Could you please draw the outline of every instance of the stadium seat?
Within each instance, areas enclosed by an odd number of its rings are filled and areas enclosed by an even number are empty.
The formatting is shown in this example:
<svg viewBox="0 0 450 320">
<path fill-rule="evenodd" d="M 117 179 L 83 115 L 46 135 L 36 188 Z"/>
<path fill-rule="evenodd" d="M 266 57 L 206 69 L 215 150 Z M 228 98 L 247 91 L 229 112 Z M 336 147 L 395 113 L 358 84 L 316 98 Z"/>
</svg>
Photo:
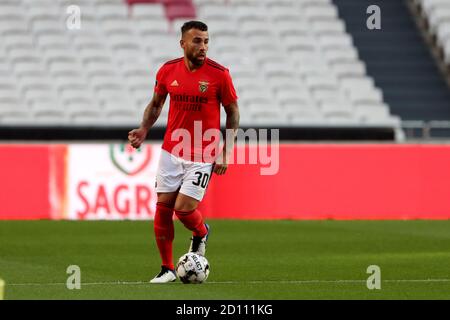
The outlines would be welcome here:
<svg viewBox="0 0 450 320">
<path fill-rule="evenodd" d="M 68 75 L 64 73 L 61 74 L 54 77 L 55 83 L 55 85 L 59 91 L 60 91 L 68 89 L 86 89 L 88 84 L 86 79 L 81 75 L 76 73 Z"/>
<path fill-rule="evenodd" d="M 73 52 L 66 49 L 66 48 L 62 49 L 58 48 L 50 48 L 45 51 L 45 60 L 48 64 L 56 62 L 62 62 L 71 63 L 76 66 L 79 62 L 78 58 Z"/>
<path fill-rule="evenodd" d="M 164 19 L 165 15 L 165 11 L 164 7 L 162 3 L 148 3 L 144 4 L 136 4 L 132 6 L 131 5 L 130 11 L 131 17 L 134 19 L 146 21 L 159 20 Z"/>
<path fill-rule="evenodd" d="M 53 49 L 67 49 L 70 45 L 69 41 L 66 36 L 65 36 L 61 34 L 43 34 L 38 37 L 36 42 L 38 47 L 42 50 Z"/>
<path fill-rule="evenodd" d="M 424 11 L 427 15 L 430 15 L 432 11 L 433 11 L 443 6 L 447 6 L 448 5 L 448 1 L 446 0 L 419 0 L 419 1 Z"/>
<path fill-rule="evenodd" d="M 277 89 L 276 92 L 276 97 L 279 102 L 284 110 L 293 108 L 294 105 L 297 109 L 300 107 L 305 106 L 309 106 L 313 104 L 312 98 L 310 94 L 306 89 L 302 90 L 297 90 L 295 91 L 291 89 Z"/>
<path fill-rule="evenodd" d="M 250 21 L 255 21 L 266 22 L 268 19 L 268 13 L 265 9 L 267 8 L 260 6 L 238 6 L 235 11 L 234 13 L 235 19 L 236 19 L 238 23 Z"/>
<path fill-rule="evenodd" d="M 373 105 L 360 105 L 355 109 L 355 113 L 362 123 L 372 125 L 385 125 L 397 127 L 400 125 L 400 120 L 398 117 L 390 115 L 389 108 L 385 105 L 381 104 L 377 106 Z"/>
<path fill-rule="evenodd" d="M 126 19 L 128 15 L 128 7 L 122 2 L 118 2 L 115 4 L 107 3 L 101 4 L 103 3 L 98 3 L 97 9 L 98 19 L 101 21 L 108 21 L 106 20 L 113 21 L 126 21 Z"/>
<path fill-rule="evenodd" d="M 306 80 L 306 84 L 311 90 L 322 89 L 337 90 L 338 88 L 338 81 L 336 77 L 330 74 L 326 75 L 327 74 L 313 74 L 315 75 L 310 75 L 304 80 Z"/>
<path fill-rule="evenodd" d="M 429 18 L 430 30 L 434 35 L 437 31 L 438 27 L 441 23 L 450 22 L 450 6 L 448 6 L 443 7 L 439 7 L 439 9 L 438 10 L 434 10 L 430 13 Z"/>
<path fill-rule="evenodd" d="M 364 92 L 373 90 L 375 87 L 373 79 L 368 77 L 349 77 L 345 78 L 339 79 L 340 85 L 341 87 L 347 95 L 348 96 L 352 94 L 352 92 Z"/>
<path fill-rule="evenodd" d="M 108 125 L 107 121 L 101 112 L 95 108 L 92 109 L 84 110 L 70 109 L 68 113 L 69 120 L 72 124 L 80 126 L 95 126 Z"/>
<path fill-rule="evenodd" d="M 156 35 L 167 34 L 170 30 L 170 28 L 168 23 L 164 18 L 162 19 L 142 20 L 136 21 L 135 27 L 139 35 L 143 36 L 144 37 L 148 35 Z"/>
<path fill-rule="evenodd" d="M 88 102 L 86 103 L 92 102 L 94 101 L 94 97 L 92 93 L 86 88 L 87 89 L 66 89 L 61 92 L 59 96 L 60 99 L 64 106 L 69 105 L 76 103 L 83 102 L 83 103 Z"/>
<path fill-rule="evenodd" d="M 224 1 L 219 5 L 215 4 L 209 5 L 202 5 L 200 8 L 200 15 L 205 22 L 209 25 L 216 22 L 226 22 L 230 23 L 231 21 L 235 19 L 233 12 L 230 6 L 224 5 Z M 211 28 L 211 32 L 215 29 Z"/>
<path fill-rule="evenodd" d="M 323 126 L 326 121 L 320 112 L 316 107 L 311 108 L 299 109 L 298 110 L 287 113 L 288 124 L 295 126 Z"/>
<path fill-rule="evenodd" d="M 70 75 L 82 76 L 81 65 L 79 64 L 74 63 L 70 62 L 60 62 L 56 62 L 50 63 L 48 69 L 49 70 L 51 75 L 55 77 L 60 76 L 72 76 Z"/>
<path fill-rule="evenodd" d="M 27 34 L 9 34 L 3 37 L 2 38 L 3 45 L 6 51 L 7 50 L 8 50 L 16 48 L 21 48 L 25 49 L 30 50 L 34 47 L 34 43 L 33 38 L 31 35 Z"/>
<path fill-rule="evenodd" d="M 170 2 L 166 4 L 166 15 L 170 21 L 172 21 L 179 18 L 190 19 L 196 18 L 196 11 L 194 6 L 190 3 L 182 3 Z"/>
<path fill-rule="evenodd" d="M 24 21 L 26 20 L 26 16 L 22 7 L 14 5 L 9 5 L 1 3 L 0 4 L 0 21 L 14 21 L 12 20 L 19 21 Z"/>
<path fill-rule="evenodd" d="M 269 36 L 274 35 L 272 28 L 265 22 L 261 21 L 243 21 L 239 24 L 240 26 L 240 31 L 244 37 L 246 37 L 254 35 L 258 35 Z"/>
<path fill-rule="evenodd" d="M 324 4 L 319 4 L 321 3 L 313 4 L 311 1 L 311 5 L 306 6 L 304 10 L 305 16 L 310 22 L 321 20 L 333 20 L 337 18 L 338 16 L 337 10 L 335 6 Z"/>
<path fill-rule="evenodd" d="M 364 76 L 366 73 L 366 68 L 363 62 L 358 61 L 354 61 L 352 62 L 336 62 L 331 64 L 331 67 L 334 74 L 339 78 Z"/>
<path fill-rule="evenodd" d="M 283 43 L 287 49 L 291 54 L 295 55 L 297 50 L 301 51 L 306 50 L 310 51 L 314 51 L 317 47 L 317 40 L 313 37 L 310 35 L 288 35 L 284 37 L 283 38 Z"/>
<path fill-rule="evenodd" d="M 58 35 L 62 34 L 65 31 L 66 27 L 63 22 L 59 21 L 52 20 L 48 19 L 50 20 L 38 20 L 33 22 L 31 26 L 33 34 L 37 36 L 44 35 L 50 35 L 48 34 Z"/>
<path fill-rule="evenodd" d="M 273 25 L 278 34 L 283 37 L 285 36 L 292 35 L 305 35 L 309 34 L 310 30 L 308 23 L 304 20 L 293 21 L 287 20 L 282 20 L 278 21 L 274 21 Z"/>
<path fill-rule="evenodd" d="M 11 126 L 24 125 L 30 125 L 34 126 L 36 123 L 35 119 L 32 116 L 27 110 L 13 109 L 3 110 L 3 112 L 0 108 L 0 122 L 3 126 L 7 125 Z M 0 103 L 1 105 L 1 100 Z"/>
<path fill-rule="evenodd" d="M 57 100 L 55 96 L 50 98 L 46 98 L 38 99 L 30 101 L 29 106 L 30 104 L 30 109 L 33 113 L 37 113 L 38 112 L 42 114 L 47 113 L 51 113 L 55 112 L 55 114 L 60 114 L 63 118 L 64 108 L 60 105 L 59 105 Z"/>
<path fill-rule="evenodd" d="M 296 68 L 299 74 L 304 78 L 306 78 L 312 75 L 324 75 L 328 73 L 330 71 L 324 60 L 319 57 L 315 56 L 313 57 L 305 57 L 300 60 L 297 64 Z"/>
<path fill-rule="evenodd" d="M 339 49 L 337 50 L 332 48 L 327 50 L 323 50 L 323 56 L 327 62 L 331 65 L 334 63 L 341 62 L 351 62 L 355 61 L 355 63 L 358 59 L 358 53 L 355 48 L 351 47 L 350 47 L 346 49 Z"/>
<path fill-rule="evenodd" d="M 179 40 L 180 27 L 187 19 L 196 18 L 207 22 L 211 41 L 209 56 L 230 69 L 242 106 L 244 123 L 270 124 L 270 119 L 279 124 L 300 125 L 319 124 L 330 125 L 329 118 L 341 122 L 345 117 L 324 110 L 323 106 L 330 101 L 346 102 L 353 108 L 383 104 L 382 95 L 368 76 L 342 20 L 338 17 L 336 8 L 330 0 L 194 0 L 57 0 L 0 1 L 0 72 L 12 85 L 0 85 L 2 109 L 9 100 L 13 106 L 21 105 L 41 111 L 36 114 L 41 124 L 61 116 L 62 123 L 81 124 L 83 120 L 95 125 L 95 116 L 100 126 L 109 121 L 119 126 L 121 117 L 126 121 L 137 118 L 151 98 L 156 71 L 165 61 L 182 56 Z M 448 43 L 448 23 L 441 9 L 443 1 L 421 0 L 436 20 L 438 40 L 443 44 Z M 80 5 L 82 17 L 80 30 L 69 30 L 65 27 L 68 5 Z M 168 117 L 166 108 L 158 124 L 163 126 Z M 115 103 L 107 97 L 123 98 L 121 103 Z M 18 114 L 11 113 L 6 119 L 14 119 Z M 121 107 L 125 104 L 130 105 L 130 111 Z M 450 62 L 450 49 L 447 56 Z"/>
<path fill-rule="evenodd" d="M 284 125 L 286 122 L 286 116 L 282 114 L 279 111 L 271 109 L 273 110 L 269 110 L 259 111 L 256 113 L 252 114 L 252 125 L 257 126 L 263 127 L 270 126 L 277 126 Z"/>
<path fill-rule="evenodd" d="M 376 88 L 371 90 L 365 91 L 350 91 L 348 96 L 353 105 L 357 106 L 360 105 L 368 105 L 372 104 L 377 105 L 381 104 L 383 101 L 382 92 L 378 89 Z"/>
<path fill-rule="evenodd" d="M 135 32 L 135 28 L 134 27 L 131 23 L 131 21 L 125 20 L 106 20 L 100 22 L 100 25 L 104 33 L 105 34 L 109 37 L 114 35 L 121 36 L 133 36 Z"/>
<path fill-rule="evenodd" d="M 450 65 L 450 41 L 447 41 L 447 42 L 444 47 L 444 59 L 445 63 Z"/>
<path fill-rule="evenodd" d="M 212 20 L 208 25 L 209 33 L 211 37 L 213 37 L 225 35 L 237 37 L 239 32 L 239 30 L 236 24 L 230 21 L 224 20 L 225 21 L 218 20 L 220 21 Z"/>
<path fill-rule="evenodd" d="M 330 34 L 323 34 L 318 37 L 319 39 L 319 43 L 323 51 L 324 50 L 334 49 L 345 50 L 349 50 L 347 49 L 353 47 L 353 41 L 350 35 L 344 34 L 328 35 Z"/>
<path fill-rule="evenodd" d="M 446 21 L 438 25 L 436 34 L 438 43 L 441 46 L 445 46 L 445 45 L 450 39 L 450 21 Z"/>
<path fill-rule="evenodd" d="M 329 20 L 321 21 L 323 20 L 313 21 L 312 23 L 312 27 L 313 31 L 316 36 L 325 35 L 337 35 L 345 33 L 345 26 L 344 22 L 336 19 L 337 20 Z"/>
<path fill-rule="evenodd" d="M 18 62 L 13 65 L 15 75 L 19 77 L 29 75 L 35 75 L 40 76 L 45 75 L 45 69 L 41 63 L 35 62 Z"/>
</svg>

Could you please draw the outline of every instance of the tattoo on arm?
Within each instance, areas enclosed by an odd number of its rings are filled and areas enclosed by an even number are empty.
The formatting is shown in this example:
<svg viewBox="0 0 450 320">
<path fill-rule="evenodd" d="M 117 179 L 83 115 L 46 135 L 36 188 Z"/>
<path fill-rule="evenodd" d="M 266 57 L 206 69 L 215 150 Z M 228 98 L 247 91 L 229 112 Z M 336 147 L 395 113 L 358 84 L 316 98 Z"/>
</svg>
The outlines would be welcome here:
<svg viewBox="0 0 450 320">
<path fill-rule="evenodd" d="M 226 123 L 226 127 L 227 131 L 228 131 L 232 130 L 233 134 L 233 138 L 229 142 L 227 138 L 225 145 L 224 143 L 223 151 L 229 156 L 230 153 L 234 146 L 234 142 L 236 137 L 238 128 L 239 128 L 239 124 L 240 116 L 238 106 L 236 102 L 235 102 L 225 107 L 226 115 L 227 113 Z"/>
<path fill-rule="evenodd" d="M 239 117 L 240 119 L 239 110 L 237 104 L 238 103 L 233 103 L 225 109 L 227 114 L 226 124 L 226 128 L 228 129 L 232 129 L 235 131 L 238 129 L 239 125 Z"/>
<path fill-rule="evenodd" d="M 165 96 L 163 97 L 155 95 L 147 106 L 144 112 L 143 119 L 141 125 L 141 127 L 146 128 L 147 130 L 151 128 L 158 118 L 160 114 L 166 98 Z"/>
</svg>

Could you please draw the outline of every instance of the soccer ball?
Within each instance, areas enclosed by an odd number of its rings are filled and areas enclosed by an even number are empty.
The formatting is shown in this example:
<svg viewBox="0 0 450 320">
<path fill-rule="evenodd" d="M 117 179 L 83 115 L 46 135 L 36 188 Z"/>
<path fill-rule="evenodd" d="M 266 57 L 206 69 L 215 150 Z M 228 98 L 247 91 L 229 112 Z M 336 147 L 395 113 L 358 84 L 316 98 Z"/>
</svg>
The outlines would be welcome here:
<svg viewBox="0 0 450 320">
<path fill-rule="evenodd" d="M 208 277 L 210 270 L 209 263 L 205 257 L 192 252 L 190 252 L 181 256 L 176 266 L 176 272 L 181 281 L 186 284 L 199 284 L 204 282 Z"/>
</svg>

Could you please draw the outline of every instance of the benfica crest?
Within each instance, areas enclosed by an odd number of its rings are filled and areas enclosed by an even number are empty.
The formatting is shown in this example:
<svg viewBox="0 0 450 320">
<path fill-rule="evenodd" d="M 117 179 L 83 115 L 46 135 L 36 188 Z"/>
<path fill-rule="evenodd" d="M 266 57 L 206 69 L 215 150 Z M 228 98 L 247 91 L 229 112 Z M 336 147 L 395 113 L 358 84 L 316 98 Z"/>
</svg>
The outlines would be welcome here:
<svg viewBox="0 0 450 320">
<path fill-rule="evenodd" d="M 205 93 L 208 89 L 209 82 L 201 81 L 199 81 L 199 90 L 201 93 Z"/>
<path fill-rule="evenodd" d="M 150 146 L 145 145 L 137 149 L 132 148 L 130 144 L 111 144 L 110 147 L 110 156 L 113 163 L 119 170 L 128 175 L 134 175 L 145 169 L 149 163 L 151 159 L 151 150 Z"/>
</svg>

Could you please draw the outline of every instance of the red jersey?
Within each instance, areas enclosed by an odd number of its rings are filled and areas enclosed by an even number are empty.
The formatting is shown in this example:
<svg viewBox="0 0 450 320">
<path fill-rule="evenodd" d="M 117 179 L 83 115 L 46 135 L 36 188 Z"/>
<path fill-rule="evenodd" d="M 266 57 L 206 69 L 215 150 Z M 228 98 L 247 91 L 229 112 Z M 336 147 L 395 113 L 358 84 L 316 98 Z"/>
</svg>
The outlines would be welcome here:
<svg viewBox="0 0 450 320">
<path fill-rule="evenodd" d="M 204 150 L 212 142 L 201 138 L 207 129 L 213 129 L 220 130 L 220 104 L 226 106 L 238 100 L 228 69 L 210 59 L 206 58 L 202 66 L 192 72 L 186 66 L 183 57 L 166 62 L 158 71 L 154 91 L 160 95 L 170 94 L 170 102 L 167 126 L 162 148 L 167 151 L 192 161 L 211 162 L 202 157 Z M 190 134 L 191 144 L 190 155 L 178 150 L 182 138 L 175 134 L 176 138 L 172 139 L 172 135 L 176 129 L 183 129 Z M 201 130 L 198 129 L 201 123 Z"/>
</svg>

